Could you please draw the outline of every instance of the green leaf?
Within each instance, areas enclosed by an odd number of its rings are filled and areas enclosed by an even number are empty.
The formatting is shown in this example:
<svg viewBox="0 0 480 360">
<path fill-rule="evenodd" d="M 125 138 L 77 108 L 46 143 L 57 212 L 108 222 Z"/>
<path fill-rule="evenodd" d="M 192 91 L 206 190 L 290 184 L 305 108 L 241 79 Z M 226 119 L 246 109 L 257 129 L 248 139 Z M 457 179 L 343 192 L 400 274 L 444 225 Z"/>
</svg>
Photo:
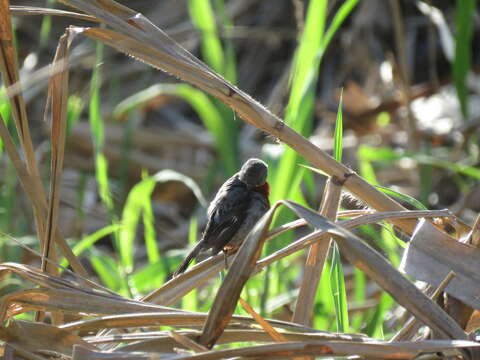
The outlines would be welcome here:
<svg viewBox="0 0 480 360">
<path fill-rule="evenodd" d="M 87 250 L 91 249 L 94 244 L 101 239 L 117 231 L 121 228 L 121 224 L 112 224 L 114 225 L 109 225 L 102 228 L 89 235 L 84 237 L 78 242 L 74 246 L 72 250 L 75 255 L 78 256 L 85 252 Z M 66 267 L 69 263 L 67 259 L 63 259 L 60 264 L 61 266 Z"/>
<path fill-rule="evenodd" d="M 468 97 L 467 76 L 471 66 L 471 60 L 472 56 L 471 51 L 471 46 L 473 35 L 473 29 L 475 13 L 476 1 L 474 0 L 457 0 L 456 14 L 455 19 L 456 26 L 455 47 L 455 54 L 453 66 L 453 73 L 455 85 L 462 112 L 466 119 L 468 115 Z"/>
<path fill-rule="evenodd" d="M 132 272 L 134 265 L 134 242 L 140 217 L 144 213 L 143 221 L 146 226 L 146 235 L 145 239 L 147 251 L 150 263 L 156 263 L 159 259 L 159 254 L 153 222 L 153 213 L 151 207 L 151 196 L 157 183 L 163 183 L 169 181 L 180 181 L 192 190 L 202 204 L 206 204 L 200 189 L 194 180 L 184 175 L 172 170 L 162 170 L 154 175 L 143 180 L 136 184 L 131 190 L 127 198 L 122 214 L 122 228 L 120 232 L 119 251 L 121 263 L 127 273 Z"/>
<path fill-rule="evenodd" d="M 336 122 L 334 137 L 334 157 L 338 162 L 342 162 L 343 140 L 343 124 L 342 109 L 343 87 L 340 95 L 340 99 L 338 107 Z"/>
<path fill-rule="evenodd" d="M 374 185 L 375 187 L 384 193 L 395 198 L 410 204 L 411 205 L 417 209 L 422 210 L 428 210 L 428 208 L 419 201 L 414 198 L 410 196 L 396 191 L 379 185 Z"/>
<path fill-rule="evenodd" d="M 335 308 L 336 318 L 337 332 L 344 333 L 348 333 L 349 331 L 348 306 L 345 287 L 344 274 L 339 251 L 336 243 L 333 243 L 332 250 L 332 255 L 330 276 L 330 280 L 333 300 Z"/>
<path fill-rule="evenodd" d="M 224 74 L 225 68 L 225 58 L 222 46 L 222 44 L 217 32 L 215 16 L 211 5 L 210 0 L 189 0 L 189 12 L 195 27 L 201 32 L 202 38 L 202 54 L 206 63 L 210 65 L 215 71 L 221 74 Z"/>
</svg>

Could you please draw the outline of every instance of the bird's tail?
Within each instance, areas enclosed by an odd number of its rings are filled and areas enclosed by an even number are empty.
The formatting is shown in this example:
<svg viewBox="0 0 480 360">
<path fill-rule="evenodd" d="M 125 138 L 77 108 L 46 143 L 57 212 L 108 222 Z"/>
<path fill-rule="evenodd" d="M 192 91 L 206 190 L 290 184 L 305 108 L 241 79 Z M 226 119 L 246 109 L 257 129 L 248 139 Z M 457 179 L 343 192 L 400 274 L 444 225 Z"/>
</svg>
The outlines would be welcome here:
<svg viewBox="0 0 480 360">
<path fill-rule="evenodd" d="M 178 268 L 173 275 L 173 277 L 175 277 L 179 275 L 185 271 L 188 267 L 192 260 L 194 260 L 203 248 L 204 244 L 202 240 L 195 245 L 195 246 L 189 253 Z"/>
</svg>

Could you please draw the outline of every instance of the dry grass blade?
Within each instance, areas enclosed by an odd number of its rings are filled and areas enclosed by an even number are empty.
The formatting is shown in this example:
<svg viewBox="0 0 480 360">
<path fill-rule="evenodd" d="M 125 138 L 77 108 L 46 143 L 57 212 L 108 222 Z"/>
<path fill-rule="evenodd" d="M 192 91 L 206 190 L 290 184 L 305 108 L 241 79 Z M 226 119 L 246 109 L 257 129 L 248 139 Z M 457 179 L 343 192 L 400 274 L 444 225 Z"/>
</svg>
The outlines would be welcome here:
<svg viewBox="0 0 480 360">
<path fill-rule="evenodd" d="M 72 289 L 89 293 L 102 293 L 115 298 L 121 298 L 119 295 L 87 279 L 81 278 L 81 284 L 74 281 L 64 279 L 48 274 L 42 272 L 38 269 L 30 266 L 14 263 L 2 263 L 0 266 L 0 279 L 9 272 L 13 272 L 22 277 L 40 286 L 50 288 Z M 83 285 L 85 284 L 89 287 Z"/>
<path fill-rule="evenodd" d="M 8 0 L 0 0 L 0 69 L 2 73 L 4 83 L 11 101 L 13 118 L 14 118 L 20 140 L 24 151 L 28 166 L 28 169 L 31 175 L 38 177 L 39 175 L 35 160 L 33 147 L 30 134 L 25 104 L 21 93 L 10 97 L 8 87 L 19 81 L 19 76 L 18 65 L 16 59 L 15 50 L 13 46 L 13 40 L 12 27 Z"/>
<path fill-rule="evenodd" d="M 401 341 L 407 340 L 420 328 L 421 324 L 412 316 L 405 324 L 400 331 L 395 334 L 390 340 L 390 342 Z M 438 297 L 442 294 L 448 284 L 455 276 L 455 272 L 450 272 L 445 278 L 439 286 L 439 287 L 435 289 L 430 297 L 434 301 L 436 301 Z M 428 287 L 426 293 L 429 296 L 428 290 L 431 290 L 431 287 Z"/>
<path fill-rule="evenodd" d="M 187 312 L 186 311 L 180 312 L 172 308 L 172 312 L 142 313 L 126 313 L 113 316 L 106 316 L 73 322 L 59 326 L 64 329 L 79 331 L 93 331 L 106 328 L 141 327 L 160 326 L 169 326 L 198 328 L 204 324 L 207 314 L 203 313 Z M 292 323 L 275 320 L 270 320 L 271 324 L 276 327 L 292 331 L 316 332 L 315 330 Z M 255 323 L 251 318 L 243 316 L 233 316 L 232 321 L 230 325 L 240 328 L 251 328 Z"/>
<path fill-rule="evenodd" d="M 0 116 L 0 136 L 4 144 L 7 153 L 15 168 L 18 177 L 23 188 L 27 194 L 37 212 L 46 212 L 47 208 L 46 199 L 44 198 L 44 194 L 39 182 L 29 174 L 27 169 L 18 152 L 5 124 L 1 115 Z M 88 276 L 86 271 L 80 263 L 69 247 L 61 236 L 57 233 L 57 239 L 62 252 L 69 261 L 75 271 L 84 277 Z"/>
<path fill-rule="evenodd" d="M 279 342 L 288 342 L 288 340 L 283 334 L 278 332 L 274 327 L 254 310 L 246 301 L 239 297 L 239 301 L 243 308 L 253 317 L 266 333 L 270 335 L 274 341 Z M 293 357 L 294 360 L 307 360 L 311 357 L 306 356 L 304 357 Z"/>
<path fill-rule="evenodd" d="M 72 356 L 72 349 L 75 344 L 80 344 L 90 349 L 95 349 L 95 346 L 86 342 L 80 337 L 70 332 L 48 324 L 28 322 L 19 320 L 14 320 L 9 322 L 7 326 L 0 328 L 0 338 L 8 343 L 25 350 L 37 353 L 42 350 L 46 350 L 59 353 L 65 356 Z"/>
<path fill-rule="evenodd" d="M 234 311 L 241 292 L 246 282 L 254 270 L 257 261 L 261 254 L 261 252 L 272 217 L 277 206 L 275 205 L 261 218 L 250 232 L 240 248 L 223 282 L 218 291 L 203 328 L 202 334 L 199 338 L 199 343 L 211 348 L 220 336 L 230 320 Z"/>
<path fill-rule="evenodd" d="M 146 301 L 166 306 L 172 305 L 190 291 L 204 283 L 224 268 L 224 258 L 222 254 L 209 258 L 197 264 L 181 275 L 170 280 L 160 288 L 142 298 L 142 301 Z M 382 212 L 364 215 L 352 219 L 339 221 L 338 224 L 346 228 L 353 228 L 357 226 L 389 220 L 396 218 L 444 217 L 452 217 L 453 215 L 447 210 L 434 210 L 430 211 L 402 211 Z M 325 232 L 320 231 L 309 235 L 290 244 L 284 248 L 259 261 L 255 273 L 269 264 L 304 248 L 319 240 L 319 236 Z M 288 224 L 283 225 L 276 229 L 270 231 L 267 240 L 270 240 L 284 232 L 307 224 L 306 220 L 300 219 Z M 229 258 L 230 263 L 232 258 Z"/>
<path fill-rule="evenodd" d="M 387 220 L 397 217 L 408 218 L 412 216 L 417 218 L 422 217 L 449 217 L 453 216 L 449 211 L 441 210 L 439 211 L 416 211 L 384 212 L 359 216 L 355 218 L 346 220 L 338 221 L 337 225 L 347 229 L 351 229 L 361 225 L 369 224 Z M 322 239 L 327 230 L 318 230 L 297 240 L 277 251 L 260 260 L 257 264 L 257 272 L 269 264 L 274 262 L 303 249 Z M 287 230 L 309 223 L 302 219 L 301 221 L 297 220 L 278 229 L 271 231 L 267 239 L 269 240 L 274 237 Z"/>
<path fill-rule="evenodd" d="M 315 297 L 325 261 L 330 247 L 330 236 L 327 234 L 325 239 L 316 242 L 310 247 L 304 269 L 304 273 L 292 321 L 298 323 L 310 326 L 312 322 Z M 336 220 L 339 203 L 341 198 L 342 186 L 331 178 L 329 178 L 326 185 L 320 211 L 323 216 L 334 221 Z"/>
<path fill-rule="evenodd" d="M 10 8 L 10 13 L 15 16 L 29 16 L 33 15 L 52 16 L 58 16 L 75 18 L 81 20 L 92 21 L 97 22 L 97 18 L 83 14 L 68 11 L 57 9 L 52 9 L 39 7 L 29 6 L 15 6 L 11 5 Z"/>
<path fill-rule="evenodd" d="M 185 347 L 185 348 L 190 349 L 196 352 L 202 352 L 209 351 L 209 349 L 197 343 L 190 338 L 182 334 L 175 331 L 170 331 L 169 334 L 174 340 Z"/>
<path fill-rule="evenodd" d="M 45 241 L 46 232 L 45 223 L 47 216 L 47 202 L 37 167 L 26 114 L 25 106 L 21 92 L 11 93 L 11 87 L 19 83 L 18 69 L 15 58 L 12 40 L 11 23 L 8 0 L 1 0 L 0 5 L 0 69 L 2 71 L 4 83 L 12 105 L 12 112 L 25 156 L 26 160 L 26 167 L 24 164 L 1 118 L 0 131 L 0 135 L 5 143 L 8 155 L 14 165 L 23 187 L 33 204 L 37 228 L 37 235 L 40 240 L 42 248 L 45 248 L 46 239 Z M 59 233 L 56 228 L 54 229 L 56 238 L 62 251 L 69 261 L 75 271 L 85 276 L 87 273 Z"/>
<path fill-rule="evenodd" d="M 15 292 L 4 296 L 0 304 L 0 321 L 4 321 L 12 316 L 25 312 L 33 310 L 50 311 L 59 311 L 77 314 L 102 315 L 125 313 L 170 312 L 181 312 L 178 310 L 134 301 L 126 299 L 108 297 L 101 294 L 89 294 L 84 292 L 67 289 L 44 289 L 43 288 Z"/>
<path fill-rule="evenodd" d="M 268 322 L 253 309 L 246 301 L 239 297 L 239 301 L 242 306 L 257 322 L 264 330 L 265 332 L 269 334 L 274 341 L 279 342 L 288 342 L 287 338 L 283 335 L 274 329 Z"/>
<path fill-rule="evenodd" d="M 187 271 L 176 277 L 171 279 L 160 288 L 143 297 L 141 300 L 167 306 L 173 304 L 192 290 L 200 286 L 221 271 L 225 267 L 225 263 L 223 254 L 221 254 L 211 257 L 199 263 L 192 267 Z"/>
<path fill-rule="evenodd" d="M 126 343 L 131 342 L 131 344 L 125 345 L 121 349 L 127 351 L 146 351 L 173 352 L 174 344 L 169 334 L 164 330 L 159 332 L 149 332 L 120 334 L 91 337 L 84 339 L 92 344 L 117 343 L 124 342 Z M 288 332 L 282 331 L 281 334 L 289 341 L 357 341 L 366 342 L 374 340 L 363 335 L 354 334 L 350 335 L 326 332 L 322 331 L 312 332 Z M 271 336 L 262 330 L 226 329 L 218 340 L 217 344 L 223 344 L 243 342 L 271 342 Z M 198 338 L 200 332 L 196 330 L 180 330 L 174 332 L 193 339 Z"/>
<path fill-rule="evenodd" d="M 277 357 L 287 357 L 311 355 L 314 356 L 349 356 L 354 354 L 363 356 L 369 359 L 418 359 L 418 355 L 429 354 L 443 353 L 447 355 L 460 355 L 462 350 L 468 348 L 479 348 L 480 344 L 470 341 L 453 340 L 447 341 L 438 341 L 410 342 L 402 342 L 391 344 L 379 341 L 370 343 L 360 343 L 340 341 L 316 341 L 294 342 L 250 346 L 239 348 L 214 351 L 182 357 L 182 359 L 201 360 L 212 360 L 229 358 L 234 357 L 256 358 Z"/>
<path fill-rule="evenodd" d="M 329 155 L 288 126 L 259 103 L 214 72 L 171 39 L 161 30 L 156 27 L 140 14 L 135 13 L 110 0 L 100 2 L 88 2 L 77 0 L 62 0 L 62 2 L 82 10 L 86 13 L 96 17 L 118 32 L 102 29 L 86 29 L 82 31 L 84 35 L 106 44 L 135 57 L 193 84 L 221 100 L 237 112 L 245 121 L 278 138 L 291 147 L 308 160 L 316 167 L 341 180 L 345 180 L 345 187 L 351 192 L 378 210 L 405 210 L 401 205 L 373 187 L 347 167 L 337 162 Z M 396 220 L 396 224 L 408 233 L 412 232 L 415 225 L 414 220 Z M 115 15 L 115 12 L 120 13 L 120 17 Z"/>
<path fill-rule="evenodd" d="M 404 307 L 426 325 L 451 339 L 466 339 L 467 336 L 454 320 L 445 313 L 441 308 L 418 289 L 407 279 L 388 263 L 382 255 L 351 233 L 317 214 L 309 209 L 290 201 L 285 201 L 284 204 L 294 211 L 297 215 L 302 217 L 315 227 L 321 228 L 327 231 L 334 236 L 338 245 L 349 261 L 368 275 L 374 280 L 397 301 L 400 305 Z"/>
<path fill-rule="evenodd" d="M 60 189 L 65 147 L 67 119 L 66 119 L 68 95 L 69 79 L 68 63 L 70 40 L 70 33 L 68 29 L 60 39 L 53 62 L 54 67 L 59 61 L 66 62 L 67 66 L 64 66 L 62 71 L 56 74 L 51 78 L 48 98 L 46 108 L 51 108 L 51 165 L 50 188 L 47 217 L 46 225 L 45 244 L 42 250 L 42 271 L 55 272 L 59 269 L 49 264 L 45 259 L 51 259 L 56 262 L 56 257 L 53 245 L 55 242 L 55 232 L 58 222 L 58 215 L 60 199 Z"/>
<path fill-rule="evenodd" d="M 62 71 L 56 74 L 51 78 L 45 113 L 47 113 L 47 109 L 51 108 L 51 166 L 50 187 L 47 216 L 45 230 L 44 245 L 42 251 L 42 260 L 41 267 L 42 271 L 55 274 L 58 273 L 58 268 L 46 260 L 57 261 L 57 253 L 54 246 L 57 226 L 60 200 L 61 182 L 65 147 L 67 118 L 66 119 L 69 82 L 68 60 L 69 56 L 70 36 L 68 29 L 60 39 L 53 62 L 54 67 L 60 61 L 65 62 L 68 66 L 64 66 Z M 52 314 L 53 323 L 56 324 L 63 322 L 63 318 L 61 314 L 57 313 Z M 42 316 L 40 312 L 37 316 L 38 321 Z"/>
<path fill-rule="evenodd" d="M 114 353 L 109 352 L 105 351 L 95 351 L 85 347 L 81 345 L 74 345 L 73 351 L 72 360 L 109 360 L 107 359 L 116 360 L 156 360 L 160 358 L 166 360 L 180 358 L 180 355 L 164 354 L 133 353 L 114 352 Z"/>
<path fill-rule="evenodd" d="M 19 82 L 19 73 L 15 50 L 13 46 L 13 39 L 12 26 L 8 0 L 0 0 L 0 70 L 2 74 L 2 78 L 10 100 L 12 114 L 20 141 L 23 149 L 26 161 L 28 173 L 41 189 L 41 184 L 29 128 L 25 103 L 21 92 L 12 95 L 9 87 Z M 36 221 L 38 238 L 42 247 L 44 244 L 44 224 L 46 213 L 40 212 L 40 208 L 35 208 L 35 217 Z"/>
<path fill-rule="evenodd" d="M 455 240 L 426 221 L 422 220 L 419 225 L 418 229 L 410 242 L 402 260 L 401 269 L 410 275 L 418 279 L 426 282 L 434 286 L 438 286 L 445 277 L 451 271 L 455 272 L 456 276 L 447 286 L 446 292 L 456 297 L 472 307 L 476 309 L 480 309 L 480 301 L 478 297 L 478 285 L 480 282 L 480 249 L 474 246 L 462 243 Z"/>
</svg>

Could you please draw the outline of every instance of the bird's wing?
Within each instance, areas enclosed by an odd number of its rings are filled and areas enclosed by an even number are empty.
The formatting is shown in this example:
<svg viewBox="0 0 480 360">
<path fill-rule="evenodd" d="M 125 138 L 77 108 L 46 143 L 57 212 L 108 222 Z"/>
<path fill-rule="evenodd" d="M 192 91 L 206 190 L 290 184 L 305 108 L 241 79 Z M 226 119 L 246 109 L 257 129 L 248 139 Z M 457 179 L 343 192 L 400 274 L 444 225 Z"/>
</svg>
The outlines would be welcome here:
<svg viewBox="0 0 480 360">
<path fill-rule="evenodd" d="M 203 239 L 205 243 L 205 248 L 213 248 L 213 253 L 216 253 L 223 249 L 237 232 L 241 226 L 248 211 L 250 200 L 250 196 L 238 197 L 234 205 L 229 209 L 228 213 L 223 213 L 219 216 L 215 216 L 219 209 L 215 209 L 208 223 L 204 233 Z"/>
</svg>

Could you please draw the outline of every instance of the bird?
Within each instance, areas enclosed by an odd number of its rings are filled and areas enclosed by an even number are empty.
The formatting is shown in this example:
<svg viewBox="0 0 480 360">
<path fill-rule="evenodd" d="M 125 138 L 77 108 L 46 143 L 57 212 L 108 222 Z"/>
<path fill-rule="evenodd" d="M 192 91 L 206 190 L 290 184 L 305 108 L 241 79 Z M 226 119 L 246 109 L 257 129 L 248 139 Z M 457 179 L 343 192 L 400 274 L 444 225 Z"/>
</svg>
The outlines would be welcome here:
<svg viewBox="0 0 480 360">
<path fill-rule="evenodd" d="M 192 249 L 172 276 L 176 277 L 184 272 L 192 261 L 203 251 L 210 250 L 212 256 L 218 254 L 221 250 L 225 253 L 238 248 L 256 223 L 270 208 L 269 199 L 269 185 L 267 181 L 268 165 L 262 160 L 255 158 L 249 158 L 242 166 L 240 170 L 226 181 L 220 188 L 211 202 L 207 210 L 207 224 L 200 241 Z"/>
</svg>

